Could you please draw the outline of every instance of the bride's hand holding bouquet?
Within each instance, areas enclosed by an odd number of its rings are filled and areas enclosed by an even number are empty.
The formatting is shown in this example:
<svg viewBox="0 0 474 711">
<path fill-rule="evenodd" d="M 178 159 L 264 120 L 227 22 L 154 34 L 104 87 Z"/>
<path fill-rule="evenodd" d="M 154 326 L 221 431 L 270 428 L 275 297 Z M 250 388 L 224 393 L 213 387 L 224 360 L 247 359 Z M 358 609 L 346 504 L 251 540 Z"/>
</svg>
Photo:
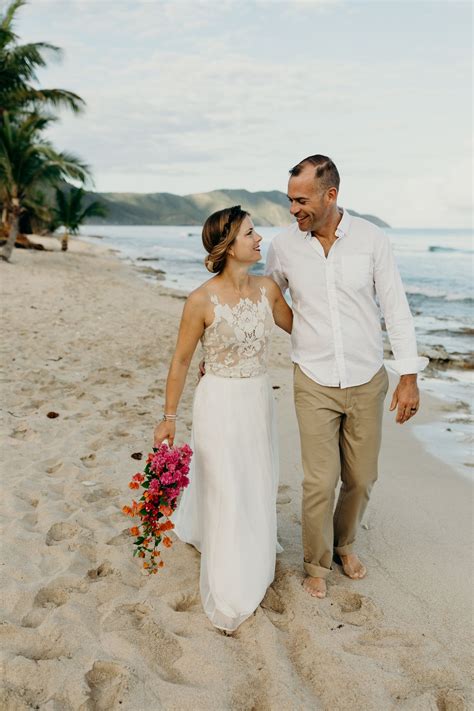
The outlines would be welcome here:
<svg viewBox="0 0 474 711">
<path fill-rule="evenodd" d="M 143 473 L 136 473 L 128 485 L 132 489 L 143 489 L 143 493 L 138 502 L 133 500 L 131 506 L 123 506 L 122 511 L 125 515 L 140 518 L 140 523 L 129 529 L 130 534 L 135 537 L 134 546 L 134 554 L 144 559 L 143 566 L 149 573 L 156 573 L 164 564 L 162 560 L 158 560 L 161 553 L 159 549 L 161 543 L 168 548 L 173 544 L 167 533 L 175 527 L 170 518 L 176 508 L 179 495 L 189 483 L 188 474 L 192 451 L 187 444 L 180 447 L 174 447 L 176 415 L 165 415 L 161 423 L 155 427 L 153 452 L 148 455 Z"/>
<path fill-rule="evenodd" d="M 171 448 L 173 446 L 175 437 L 176 429 L 176 424 L 175 420 L 163 419 L 160 423 L 155 426 L 154 433 L 154 447 L 159 447 L 163 441 L 167 440 Z"/>
</svg>

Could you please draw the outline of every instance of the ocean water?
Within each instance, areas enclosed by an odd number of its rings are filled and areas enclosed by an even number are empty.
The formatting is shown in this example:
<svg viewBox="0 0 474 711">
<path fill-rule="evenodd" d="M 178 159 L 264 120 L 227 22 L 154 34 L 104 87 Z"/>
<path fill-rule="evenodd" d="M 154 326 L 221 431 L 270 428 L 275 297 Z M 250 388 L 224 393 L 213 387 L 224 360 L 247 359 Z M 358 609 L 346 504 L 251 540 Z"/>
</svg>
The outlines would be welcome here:
<svg viewBox="0 0 474 711">
<path fill-rule="evenodd" d="M 472 350 L 474 289 L 473 284 L 474 248 L 472 231 L 468 230 L 389 229 L 388 230 L 413 314 L 420 343 L 428 345 L 442 345 L 450 353 L 468 354 Z M 201 231 L 200 227 L 160 226 L 108 226 L 85 226 L 82 233 L 102 236 L 104 244 L 118 250 L 124 260 L 135 262 L 139 259 L 147 259 L 141 264 L 165 271 L 163 285 L 188 292 L 210 277 L 203 263 L 205 253 L 201 241 Z M 259 227 L 259 232 L 262 236 L 262 261 L 253 268 L 258 274 L 263 272 L 267 249 L 272 238 L 281 229 L 274 227 Z"/>
<path fill-rule="evenodd" d="M 389 234 L 414 318 L 419 346 L 442 345 L 448 353 L 467 355 L 472 352 L 474 290 L 473 285 L 474 248 L 472 231 L 457 229 L 387 229 Z M 205 253 L 201 241 L 201 228 L 192 226 L 86 226 L 82 229 L 81 238 L 94 242 L 101 236 L 101 244 L 117 250 L 121 258 L 127 262 L 162 270 L 165 274 L 160 282 L 164 286 L 188 292 L 210 277 L 204 266 Z M 462 475 L 471 478 L 474 471 L 473 452 L 473 418 L 474 384 L 472 371 L 451 369 L 433 374 L 420 374 L 420 388 L 443 400 L 446 410 L 441 419 L 425 425 L 418 425 L 413 420 L 413 430 L 427 449 Z M 262 260 L 254 268 L 255 273 L 263 273 L 266 254 L 271 240 L 281 228 L 260 226 L 258 230 L 262 237 Z M 143 277 L 156 281 L 156 275 Z"/>
</svg>

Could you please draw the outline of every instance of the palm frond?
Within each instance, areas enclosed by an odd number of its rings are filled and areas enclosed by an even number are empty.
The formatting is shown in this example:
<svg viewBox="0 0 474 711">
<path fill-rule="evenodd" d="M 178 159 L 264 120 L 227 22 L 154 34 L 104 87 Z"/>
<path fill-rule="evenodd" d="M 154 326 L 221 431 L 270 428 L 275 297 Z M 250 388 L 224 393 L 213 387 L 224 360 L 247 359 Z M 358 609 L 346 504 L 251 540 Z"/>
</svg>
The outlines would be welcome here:
<svg viewBox="0 0 474 711">
<path fill-rule="evenodd" d="M 11 30 L 12 23 L 15 18 L 15 12 L 23 6 L 27 4 L 27 0 L 13 0 L 8 7 L 6 11 L 1 20 L 0 26 L 2 30 Z"/>
</svg>

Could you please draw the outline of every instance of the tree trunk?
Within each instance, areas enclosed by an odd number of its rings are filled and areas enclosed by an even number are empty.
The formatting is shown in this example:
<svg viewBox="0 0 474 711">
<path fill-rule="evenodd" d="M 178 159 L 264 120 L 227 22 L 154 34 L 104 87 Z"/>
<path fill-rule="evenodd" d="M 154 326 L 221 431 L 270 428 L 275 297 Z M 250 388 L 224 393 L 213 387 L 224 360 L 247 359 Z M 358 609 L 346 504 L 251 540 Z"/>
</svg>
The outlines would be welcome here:
<svg viewBox="0 0 474 711">
<path fill-rule="evenodd" d="M 61 250 L 63 251 L 67 251 L 68 249 L 68 242 L 69 236 L 68 232 L 66 232 L 62 235 L 61 244 Z"/>
<path fill-rule="evenodd" d="M 10 261 L 10 257 L 12 252 L 18 235 L 19 227 L 19 211 L 15 210 L 12 214 L 11 219 L 10 230 L 8 238 L 3 248 L 0 258 L 5 261 Z"/>
</svg>

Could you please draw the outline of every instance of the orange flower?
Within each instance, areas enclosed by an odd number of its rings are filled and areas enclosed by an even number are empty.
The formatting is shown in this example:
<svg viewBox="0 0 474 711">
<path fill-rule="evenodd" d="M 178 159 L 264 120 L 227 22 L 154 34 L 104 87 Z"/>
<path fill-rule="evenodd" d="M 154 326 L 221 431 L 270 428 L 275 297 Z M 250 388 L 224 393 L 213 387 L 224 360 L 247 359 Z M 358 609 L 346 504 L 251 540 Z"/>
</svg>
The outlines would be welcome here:
<svg viewBox="0 0 474 711">
<path fill-rule="evenodd" d="M 153 557 L 158 556 L 162 553 L 158 550 L 154 550 L 152 553 L 152 555 Z"/>
<path fill-rule="evenodd" d="M 158 567 L 160 568 L 164 567 L 164 563 L 161 559 L 158 563 Z"/>
<path fill-rule="evenodd" d="M 152 575 L 153 574 L 157 574 L 157 568 L 155 568 L 151 570 Z"/>
<path fill-rule="evenodd" d="M 132 480 L 136 482 L 143 482 L 145 477 L 139 472 L 140 473 L 136 473 L 132 478 Z"/>
<path fill-rule="evenodd" d="M 148 562 L 144 562 L 143 564 L 143 568 L 149 568 L 149 564 Z"/>
<path fill-rule="evenodd" d="M 172 541 L 169 537 L 165 536 L 163 539 L 163 545 L 168 548 L 172 546 Z"/>
<path fill-rule="evenodd" d="M 145 557 L 145 553 L 144 551 L 140 551 L 138 555 L 139 555 L 140 558 L 144 558 Z"/>
<path fill-rule="evenodd" d="M 134 489 L 139 489 L 140 486 L 138 482 L 132 481 L 129 484 L 129 488 Z"/>
<path fill-rule="evenodd" d="M 159 506 L 159 511 L 166 516 L 170 516 L 172 512 L 172 510 L 170 506 L 162 505 Z"/>
<path fill-rule="evenodd" d="M 135 536 L 139 535 L 139 528 L 136 526 L 133 527 L 129 529 L 130 533 L 130 534 Z"/>
<path fill-rule="evenodd" d="M 128 506 L 124 505 L 122 508 L 122 512 L 126 515 L 130 515 L 132 513 L 132 509 Z"/>
</svg>

